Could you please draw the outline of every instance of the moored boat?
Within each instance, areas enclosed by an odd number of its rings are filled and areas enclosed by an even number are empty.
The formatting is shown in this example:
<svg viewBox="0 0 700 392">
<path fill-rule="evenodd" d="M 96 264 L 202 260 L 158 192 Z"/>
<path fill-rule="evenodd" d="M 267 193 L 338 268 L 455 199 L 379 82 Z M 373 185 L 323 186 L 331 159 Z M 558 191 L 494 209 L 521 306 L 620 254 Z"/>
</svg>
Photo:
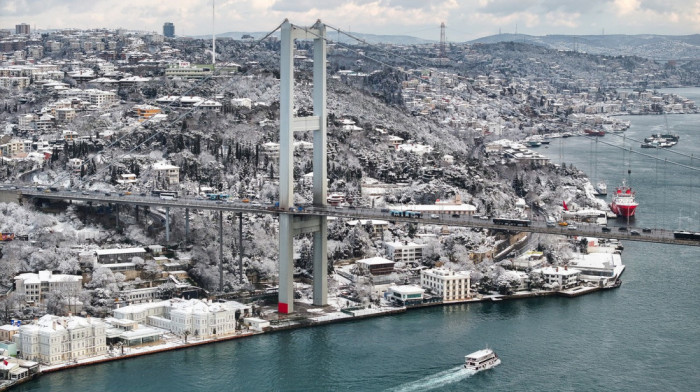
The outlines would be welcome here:
<svg viewBox="0 0 700 392">
<path fill-rule="evenodd" d="M 587 129 L 584 131 L 586 135 L 591 136 L 598 136 L 600 137 L 605 136 L 605 131 L 603 130 L 595 130 Z"/>
<path fill-rule="evenodd" d="M 596 189 L 597 194 L 600 195 L 604 196 L 607 195 L 607 186 L 605 182 L 599 182 L 596 186 L 595 191 Z"/>
<path fill-rule="evenodd" d="M 627 186 L 624 179 L 622 185 L 617 188 L 610 206 L 611 211 L 619 217 L 630 217 L 635 215 L 636 209 L 639 204 L 635 200 L 635 193 L 632 188 Z"/>
<path fill-rule="evenodd" d="M 489 369 L 499 365 L 501 361 L 497 354 L 492 350 L 487 348 L 487 349 L 480 350 L 465 356 L 465 361 L 464 368 L 470 370 L 479 371 Z"/>
</svg>

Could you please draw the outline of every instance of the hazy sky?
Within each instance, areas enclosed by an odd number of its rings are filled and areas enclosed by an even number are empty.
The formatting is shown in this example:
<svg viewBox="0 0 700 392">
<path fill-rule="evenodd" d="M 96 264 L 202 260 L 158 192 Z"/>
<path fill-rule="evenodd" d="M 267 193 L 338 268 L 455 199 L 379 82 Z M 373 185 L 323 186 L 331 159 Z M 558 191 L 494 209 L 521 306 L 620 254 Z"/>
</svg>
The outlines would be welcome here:
<svg viewBox="0 0 700 392">
<path fill-rule="evenodd" d="M 241 31 L 257 32 L 273 30 L 285 18 L 298 25 L 309 25 L 319 18 L 328 25 L 352 31 L 379 34 L 405 34 L 439 41 L 439 24 L 445 21 L 447 41 L 464 41 L 501 32 L 516 32 L 534 35 L 557 34 L 642 34 L 695 34 L 700 26 L 700 0 L 216 0 L 216 32 Z M 211 33 L 211 0 L 0 0 L 0 27 L 14 29 L 14 25 L 23 22 L 39 28 L 88 28 L 99 27 L 136 29 L 162 32 L 162 26 L 165 21 L 174 22 L 177 35 L 202 35 Z"/>
</svg>

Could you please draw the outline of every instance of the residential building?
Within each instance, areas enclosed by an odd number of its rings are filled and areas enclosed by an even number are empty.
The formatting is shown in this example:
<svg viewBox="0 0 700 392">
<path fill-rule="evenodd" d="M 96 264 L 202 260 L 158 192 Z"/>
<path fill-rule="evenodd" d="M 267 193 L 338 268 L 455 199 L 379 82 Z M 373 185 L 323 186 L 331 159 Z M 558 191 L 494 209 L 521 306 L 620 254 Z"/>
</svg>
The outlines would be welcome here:
<svg viewBox="0 0 700 392">
<path fill-rule="evenodd" d="M 165 76 L 173 77 L 188 78 L 203 78 L 211 75 L 212 73 L 211 69 L 204 67 L 170 67 L 165 70 Z"/>
<path fill-rule="evenodd" d="M 16 294 L 24 296 L 25 301 L 29 302 L 38 303 L 43 302 L 46 297 L 49 293 L 56 293 L 77 295 L 82 290 L 82 277 L 79 275 L 53 274 L 53 271 L 45 270 L 38 273 L 26 273 L 20 274 L 15 277 L 15 286 Z"/>
<path fill-rule="evenodd" d="M 421 270 L 421 286 L 428 289 L 433 293 L 442 297 L 443 301 L 458 301 L 470 298 L 470 272 L 462 271 L 457 272 L 441 268 Z"/>
<path fill-rule="evenodd" d="M 173 23 L 171 22 L 165 22 L 163 26 L 163 36 L 167 37 L 168 38 L 173 38 L 175 35 L 175 28 Z"/>
<path fill-rule="evenodd" d="M 389 228 L 389 222 L 384 220 L 369 220 L 362 219 L 356 220 L 347 221 L 345 225 L 353 227 L 359 225 L 363 227 L 368 230 L 371 236 L 375 238 L 382 236 L 383 232 Z"/>
<path fill-rule="evenodd" d="M 152 105 L 145 104 L 141 105 L 137 105 L 132 108 L 137 117 L 139 122 L 143 122 L 160 113 L 161 113 L 161 108 Z"/>
<path fill-rule="evenodd" d="M 107 350 L 105 330 L 106 326 L 102 321 L 89 317 L 85 318 L 76 316 L 61 317 L 53 315 L 46 315 L 30 324 L 21 326 L 19 331 L 18 348 L 23 359 L 39 362 L 48 365 L 53 365 L 106 354 Z"/>
<path fill-rule="evenodd" d="M 581 271 L 577 269 L 565 267 L 547 267 L 539 269 L 533 270 L 533 273 L 540 273 L 544 279 L 546 284 L 553 285 L 558 284 L 558 288 L 569 288 L 577 285 L 580 277 Z"/>
<path fill-rule="evenodd" d="M 397 242 L 389 242 L 385 243 L 386 249 L 387 257 L 395 262 L 409 263 L 422 261 L 423 249 L 427 246 L 424 244 L 419 244 L 412 242 L 405 241 L 401 242 L 395 241 Z"/>
<path fill-rule="evenodd" d="M 120 179 L 116 180 L 117 183 L 122 184 L 129 184 L 138 182 L 137 177 L 135 174 L 131 173 L 123 173 L 125 174 L 120 174 Z"/>
<path fill-rule="evenodd" d="M 83 160 L 79 158 L 70 158 L 68 161 L 67 165 L 68 169 L 72 170 L 73 172 L 78 173 L 80 172 L 83 165 Z"/>
<path fill-rule="evenodd" d="M 394 262 L 385 258 L 381 257 L 373 257 L 356 261 L 357 268 L 358 274 L 363 275 L 382 275 L 391 274 L 394 270 Z"/>
<path fill-rule="evenodd" d="M 26 23 L 22 23 L 15 26 L 15 34 L 29 35 L 30 33 L 30 25 Z"/>
<path fill-rule="evenodd" d="M 14 324 L 14 320 L 11 321 L 13 322 L 9 325 L 4 325 L 0 326 L 0 341 L 11 341 L 13 340 L 13 336 L 17 334 L 19 331 L 19 326 L 15 325 Z"/>
<path fill-rule="evenodd" d="M 144 248 L 136 247 L 134 248 L 112 249 L 104 249 L 96 250 L 95 253 L 98 263 L 103 264 L 126 263 L 131 262 L 132 258 L 136 256 L 144 258 L 146 254 L 146 250 Z"/>
<path fill-rule="evenodd" d="M 179 184 L 179 167 L 172 165 L 165 161 L 155 163 L 152 167 L 152 169 L 158 171 L 160 176 L 166 180 L 170 185 Z"/>
<path fill-rule="evenodd" d="M 190 334 L 195 337 L 206 338 L 230 334 L 235 332 L 237 321 L 250 314 L 250 307 L 234 301 L 218 302 L 214 303 L 210 301 L 194 299 L 186 300 L 175 298 L 169 300 L 125 306 L 114 310 L 114 317 L 118 319 L 125 319 L 134 321 L 170 331 L 178 335 Z"/>
</svg>

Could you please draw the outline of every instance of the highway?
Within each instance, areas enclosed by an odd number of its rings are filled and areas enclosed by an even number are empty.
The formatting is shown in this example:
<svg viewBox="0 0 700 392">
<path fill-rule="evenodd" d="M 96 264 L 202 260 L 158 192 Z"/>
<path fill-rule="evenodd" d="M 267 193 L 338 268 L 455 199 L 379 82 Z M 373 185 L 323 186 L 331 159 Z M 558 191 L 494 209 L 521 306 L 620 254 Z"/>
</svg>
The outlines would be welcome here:
<svg viewBox="0 0 700 392">
<path fill-rule="evenodd" d="M 198 197 L 182 197 L 172 200 L 165 200 L 149 194 L 127 194 L 111 192 L 101 192 L 74 190 L 61 190 L 57 191 L 41 190 L 34 188 L 3 185 L 0 190 L 6 200 L 9 194 L 16 196 L 17 201 L 22 198 L 39 198 L 51 200 L 66 200 L 100 203 L 108 203 L 139 206 L 183 208 L 259 214 L 292 214 L 296 216 L 324 216 L 354 219 L 369 219 L 426 224 L 514 231 L 571 236 L 580 236 L 621 239 L 635 241 L 681 245 L 700 246 L 700 241 L 674 238 L 673 230 L 654 229 L 650 232 L 644 232 L 640 229 L 638 234 L 634 234 L 630 231 L 621 231 L 616 227 L 611 227 L 610 232 L 602 232 L 602 226 L 577 222 L 575 227 L 548 227 L 544 221 L 531 221 L 529 227 L 497 225 L 490 219 L 482 219 L 467 215 L 433 214 L 426 214 L 418 218 L 391 216 L 388 209 L 354 207 L 304 206 L 293 211 L 276 208 L 272 205 L 255 202 L 247 203 L 240 201 L 214 201 Z"/>
</svg>

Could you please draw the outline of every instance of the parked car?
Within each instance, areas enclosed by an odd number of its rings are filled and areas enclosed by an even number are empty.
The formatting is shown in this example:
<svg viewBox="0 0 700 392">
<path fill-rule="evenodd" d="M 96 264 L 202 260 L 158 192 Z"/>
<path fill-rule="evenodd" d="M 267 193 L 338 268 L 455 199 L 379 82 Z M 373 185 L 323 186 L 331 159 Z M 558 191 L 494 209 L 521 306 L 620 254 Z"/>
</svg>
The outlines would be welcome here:
<svg viewBox="0 0 700 392">
<path fill-rule="evenodd" d="M 652 229 L 648 228 L 643 228 L 642 230 L 643 232 L 648 233 L 652 232 Z"/>
<path fill-rule="evenodd" d="M 430 217 L 432 219 L 438 219 L 440 218 L 439 215 L 435 214 L 431 214 Z"/>
<path fill-rule="evenodd" d="M 458 218 L 461 216 L 458 214 L 452 214 L 452 217 L 454 218 Z"/>
<path fill-rule="evenodd" d="M 618 230 L 624 232 L 628 231 L 627 230 L 627 227 L 619 227 Z"/>
<path fill-rule="evenodd" d="M 638 236 L 641 235 L 639 231 L 635 230 L 631 230 L 630 233 L 630 234 L 634 236 Z"/>
<path fill-rule="evenodd" d="M 602 232 L 611 232 L 611 229 L 607 227 L 602 227 Z"/>
<path fill-rule="evenodd" d="M 558 226 L 568 226 L 568 223 L 564 221 L 560 221 L 558 224 L 560 225 Z"/>
<path fill-rule="evenodd" d="M 391 212 L 390 211 L 390 210 L 386 208 L 382 208 L 380 211 L 380 212 L 385 213 Z"/>
</svg>

